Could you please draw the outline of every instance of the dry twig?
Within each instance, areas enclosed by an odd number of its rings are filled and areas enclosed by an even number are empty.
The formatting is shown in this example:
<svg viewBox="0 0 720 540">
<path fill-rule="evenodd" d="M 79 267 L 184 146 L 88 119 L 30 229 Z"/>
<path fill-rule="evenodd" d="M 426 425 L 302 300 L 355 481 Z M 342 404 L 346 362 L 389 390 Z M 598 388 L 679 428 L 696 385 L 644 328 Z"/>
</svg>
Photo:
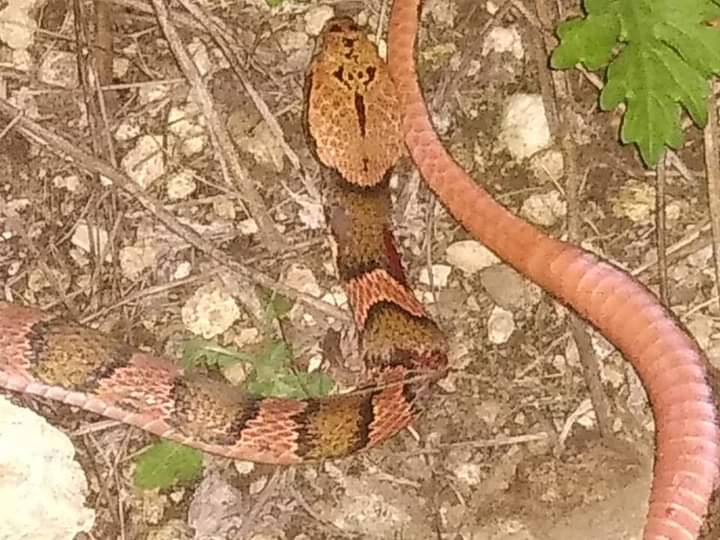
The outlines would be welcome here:
<svg viewBox="0 0 720 540">
<path fill-rule="evenodd" d="M 707 105 L 708 113 L 708 121 L 704 133 L 704 143 L 705 163 L 708 186 L 708 196 L 711 222 L 716 282 L 720 287 L 720 159 L 717 133 L 718 125 L 717 103 L 715 97 L 711 95 Z"/>
<path fill-rule="evenodd" d="M 152 0 L 158 23 L 181 69 L 188 80 L 196 97 L 200 103 L 212 138 L 218 151 L 221 166 L 228 185 L 234 185 L 240 192 L 248 208 L 248 212 L 256 221 L 265 246 L 274 254 L 282 250 L 283 242 L 250 176 L 239 160 L 231 140 L 215 108 L 208 90 L 205 85 L 200 74 L 185 48 L 176 29 L 170 22 L 168 10 L 163 0 Z"/>
<path fill-rule="evenodd" d="M 24 116 L 21 111 L 5 100 L 0 99 L 0 115 L 10 119 L 16 119 L 16 129 L 29 140 L 48 147 L 51 151 L 63 157 L 72 158 L 78 166 L 91 173 L 98 173 L 112 181 L 114 185 L 134 198 L 147 210 L 153 214 L 164 226 L 197 249 L 238 275 L 248 279 L 261 286 L 302 302 L 315 310 L 343 321 L 350 320 L 346 312 L 323 301 L 284 285 L 262 273 L 248 268 L 240 263 L 231 259 L 221 250 L 208 243 L 206 239 L 190 228 L 182 224 L 154 198 L 146 193 L 122 172 L 82 150 L 72 143 Z"/>
<path fill-rule="evenodd" d="M 665 156 L 662 156 L 656 167 L 656 175 L 657 179 L 656 184 L 656 236 L 657 244 L 656 248 L 657 256 L 659 284 L 660 282 L 659 294 L 662 304 L 669 307 L 667 264 L 667 257 L 666 224 L 665 205 L 666 201 L 665 192 L 666 177 L 665 164 Z"/>
</svg>

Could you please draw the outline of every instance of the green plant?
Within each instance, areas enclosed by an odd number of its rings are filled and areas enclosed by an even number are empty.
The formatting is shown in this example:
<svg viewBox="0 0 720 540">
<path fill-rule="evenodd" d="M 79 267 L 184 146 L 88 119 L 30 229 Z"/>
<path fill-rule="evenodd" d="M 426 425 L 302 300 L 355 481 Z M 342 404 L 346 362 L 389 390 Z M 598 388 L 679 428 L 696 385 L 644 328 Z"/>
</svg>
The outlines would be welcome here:
<svg viewBox="0 0 720 540">
<path fill-rule="evenodd" d="M 202 454 L 195 449 L 166 440 L 162 440 L 150 446 L 135 459 L 135 468 L 133 474 L 133 481 L 136 487 L 143 489 L 162 489 L 177 485 L 187 485 L 199 479 L 202 471 Z"/>
<path fill-rule="evenodd" d="M 210 341 L 198 337 L 186 342 L 182 359 L 183 368 L 192 370 L 201 362 L 207 365 L 221 368 L 240 363 L 244 363 L 248 371 L 241 391 L 256 396 L 271 396 L 298 399 L 326 395 L 334 389 L 334 383 L 324 372 L 315 372 L 309 373 L 297 370 L 292 364 L 292 353 L 288 346 L 283 342 L 269 340 L 263 344 L 259 350 L 253 354 L 247 354 L 232 348 L 222 347 Z"/>
<path fill-rule="evenodd" d="M 706 102 L 710 87 L 709 79 L 720 72 L 720 31 L 706 22 L 720 17 L 720 2 L 715 0 L 583 0 L 586 17 L 569 20 L 559 24 L 556 30 L 561 42 L 551 55 L 551 67 L 564 70 L 580 63 L 590 70 L 606 67 L 606 83 L 600 95 L 600 107 L 607 111 L 625 102 L 626 108 L 620 135 L 623 143 L 636 143 L 646 166 L 654 165 L 662 154 L 665 146 L 678 149 L 682 141 L 681 112 L 683 107 L 698 126 L 703 127 L 707 120 Z"/>
<path fill-rule="evenodd" d="M 324 373 L 299 371 L 292 365 L 292 352 L 284 342 L 268 340 L 262 344 L 256 352 L 248 354 L 231 347 L 223 347 L 214 342 L 200 338 L 193 338 L 184 343 L 181 365 L 188 372 L 199 368 L 222 369 L 241 363 L 245 366 L 248 375 L 237 392 L 255 396 L 271 396 L 298 399 L 328 395 L 335 387 L 334 381 Z M 151 446 L 135 460 L 134 484 L 141 489 L 163 489 L 176 485 L 188 484 L 200 477 L 202 470 L 202 454 L 197 450 L 172 442 L 163 440 Z M 276 315 L 285 312 L 286 304 L 268 303 L 268 310 Z"/>
</svg>

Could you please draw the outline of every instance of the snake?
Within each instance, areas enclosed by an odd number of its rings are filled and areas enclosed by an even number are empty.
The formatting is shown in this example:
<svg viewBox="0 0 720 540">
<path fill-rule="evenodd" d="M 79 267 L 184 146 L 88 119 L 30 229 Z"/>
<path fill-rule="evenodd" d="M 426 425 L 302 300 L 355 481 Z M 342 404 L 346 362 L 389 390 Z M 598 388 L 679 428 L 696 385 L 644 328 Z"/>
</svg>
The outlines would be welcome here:
<svg viewBox="0 0 720 540">
<path fill-rule="evenodd" d="M 652 292 L 621 269 L 569 243 L 555 239 L 502 207 L 446 152 L 433 127 L 419 84 L 414 59 L 421 0 L 394 0 L 389 24 L 387 65 L 379 56 L 375 45 L 350 18 L 336 17 L 325 24 L 306 74 L 303 125 L 309 147 L 321 171 L 326 219 L 336 246 L 335 262 L 358 333 L 358 347 L 365 366 L 366 381 L 350 392 L 301 400 L 244 395 L 213 372 L 185 372 L 171 360 L 144 352 L 92 329 L 35 308 L 7 302 L 0 303 L 0 388 L 60 401 L 219 456 L 282 465 L 341 458 L 378 445 L 414 422 L 427 405 L 432 383 L 448 371 L 448 339 L 411 290 L 394 240 L 390 180 L 393 168 L 406 151 L 431 190 L 466 230 L 507 263 L 598 329 L 631 363 L 646 390 L 655 420 L 655 459 L 643 540 L 696 540 L 719 476 L 720 432 L 706 368 L 707 357 L 671 311 L 662 306 Z"/>
</svg>

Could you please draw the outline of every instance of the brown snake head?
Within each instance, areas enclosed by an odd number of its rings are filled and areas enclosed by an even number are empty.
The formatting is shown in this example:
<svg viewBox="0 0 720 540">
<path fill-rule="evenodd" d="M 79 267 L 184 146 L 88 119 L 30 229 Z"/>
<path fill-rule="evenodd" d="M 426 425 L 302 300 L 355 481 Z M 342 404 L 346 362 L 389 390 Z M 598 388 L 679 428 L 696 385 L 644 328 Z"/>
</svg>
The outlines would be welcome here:
<svg viewBox="0 0 720 540">
<path fill-rule="evenodd" d="M 307 75 L 306 94 L 305 126 L 310 143 L 319 162 L 325 166 L 338 171 L 347 182 L 361 186 L 374 186 L 382 182 L 403 153 L 403 142 L 401 132 L 401 113 L 395 89 L 384 62 L 379 56 L 375 45 L 363 35 L 356 24 L 350 18 L 335 18 L 327 22 L 321 34 Z"/>
</svg>

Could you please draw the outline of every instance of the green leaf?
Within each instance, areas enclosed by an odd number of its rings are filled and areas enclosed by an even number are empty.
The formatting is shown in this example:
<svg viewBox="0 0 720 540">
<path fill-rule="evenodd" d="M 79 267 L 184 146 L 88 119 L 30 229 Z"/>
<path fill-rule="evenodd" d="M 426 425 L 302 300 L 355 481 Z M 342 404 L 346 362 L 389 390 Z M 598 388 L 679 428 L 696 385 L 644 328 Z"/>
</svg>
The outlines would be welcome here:
<svg viewBox="0 0 720 540">
<path fill-rule="evenodd" d="M 720 2 L 710 0 L 584 0 L 587 17 L 561 23 L 556 30 L 561 41 L 551 57 L 552 68 L 567 68 L 580 62 L 592 70 L 607 64 L 606 84 L 600 96 L 600 107 L 607 111 L 623 104 L 627 106 L 620 134 L 622 141 L 636 143 L 646 165 L 654 165 L 662 154 L 666 145 L 675 149 L 683 142 L 680 124 L 682 108 L 686 110 L 696 124 L 701 127 L 707 122 L 706 100 L 709 92 L 709 78 L 720 73 L 720 30 L 707 25 L 705 21 L 720 16 Z"/>
<path fill-rule="evenodd" d="M 265 298 L 267 306 L 267 315 L 269 319 L 281 319 L 292 309 L 294 302 L 286 297 L 273 291 L 270 295 Z"/>
<path fill-rule="evenodd" d="M 695 29 L 694 36 L 688 36 L 688 28 L 668 23 L 660 23 L 655 29 L 656 37 L 673 50 L 686 62 L 696 70 L 704 77 L 708 78 L 720 70 L 720 33 L 717 29 L 704 26 L 699 26 Z"/>
<path fill-rule="evenodd" d="M 202 363 L 211 366 L 221 368 L 229 366 L 241 361 L 250 361 L 251 357 L 234 349 L 223 347 L 212 341 L 197 337 L 187 340 L 183 343 L 183 352 L 181 358 L 182 369 L 191 370 Z"/>
<path fill-rule="evenodd" d="M 222 368 L 240 362 L 246 363 L 250 371 L 240 390 L 255 396 L 270 396 L 297 399 L 328 395 L 334 388 L 334 381 L 322 372 L 305 373 L 297 371 L 292 363 L 293 355 L 289 346 L 285 342 L 268 340 L 253 354 L 247 354 L 228 347 L 222 347 L 211 341 L 195 338 L 185 342 L 182 360 L 185 369 L 192 369 L 202 363 Z"/>
<path fill-rule="evenodd" d="M 246 386 L 249 392 L 255 395 L 270 396 L 298 399 L 328 395 L 335 387 L 334 381 L 322 372 L 307 373 L 296 370 L 292 364 L 292 354 L 287 345 L 281 342 L 275 342 L 268 345 L 264 351 L 258 355 L 253 363 L 253 370 L 246 381 Z"/>
<path fill-rule="evenodd" d="M 604 14 L 598 16 L 590 15 L 583 19 L 575 19 L 561 23 L 556 30 L 561 44 L 553 51 L 550 61 L 551 67 L 558 69 L 569 68 L 579 63 L 583 64 L 589 69 L 594 70 L 606 65 L 610 60 L 612 53 L 618 39 L 620 30 L 619 19 L 613 14 Z"/>
<path fill-rule="evenodd" d="M 335 388 L 335 383 L 331 377 L 322 372 L 302 373 L 302 372 L 297 375 L 299 384 L 304 388 L 305 394 L 308 397 L 328 396 Z"/>
<path fill-rule="evenodd" d="M 147 449 L 135 459 L 135 469 L 133 475 L 133 479 L 135 486 L 141 489 L 165 489 L 177 485 L 187 485 L 199 479 L 202 472 L 202 455 L 200 451 L 171 441 L 162 440 Z"/>
</svg>

